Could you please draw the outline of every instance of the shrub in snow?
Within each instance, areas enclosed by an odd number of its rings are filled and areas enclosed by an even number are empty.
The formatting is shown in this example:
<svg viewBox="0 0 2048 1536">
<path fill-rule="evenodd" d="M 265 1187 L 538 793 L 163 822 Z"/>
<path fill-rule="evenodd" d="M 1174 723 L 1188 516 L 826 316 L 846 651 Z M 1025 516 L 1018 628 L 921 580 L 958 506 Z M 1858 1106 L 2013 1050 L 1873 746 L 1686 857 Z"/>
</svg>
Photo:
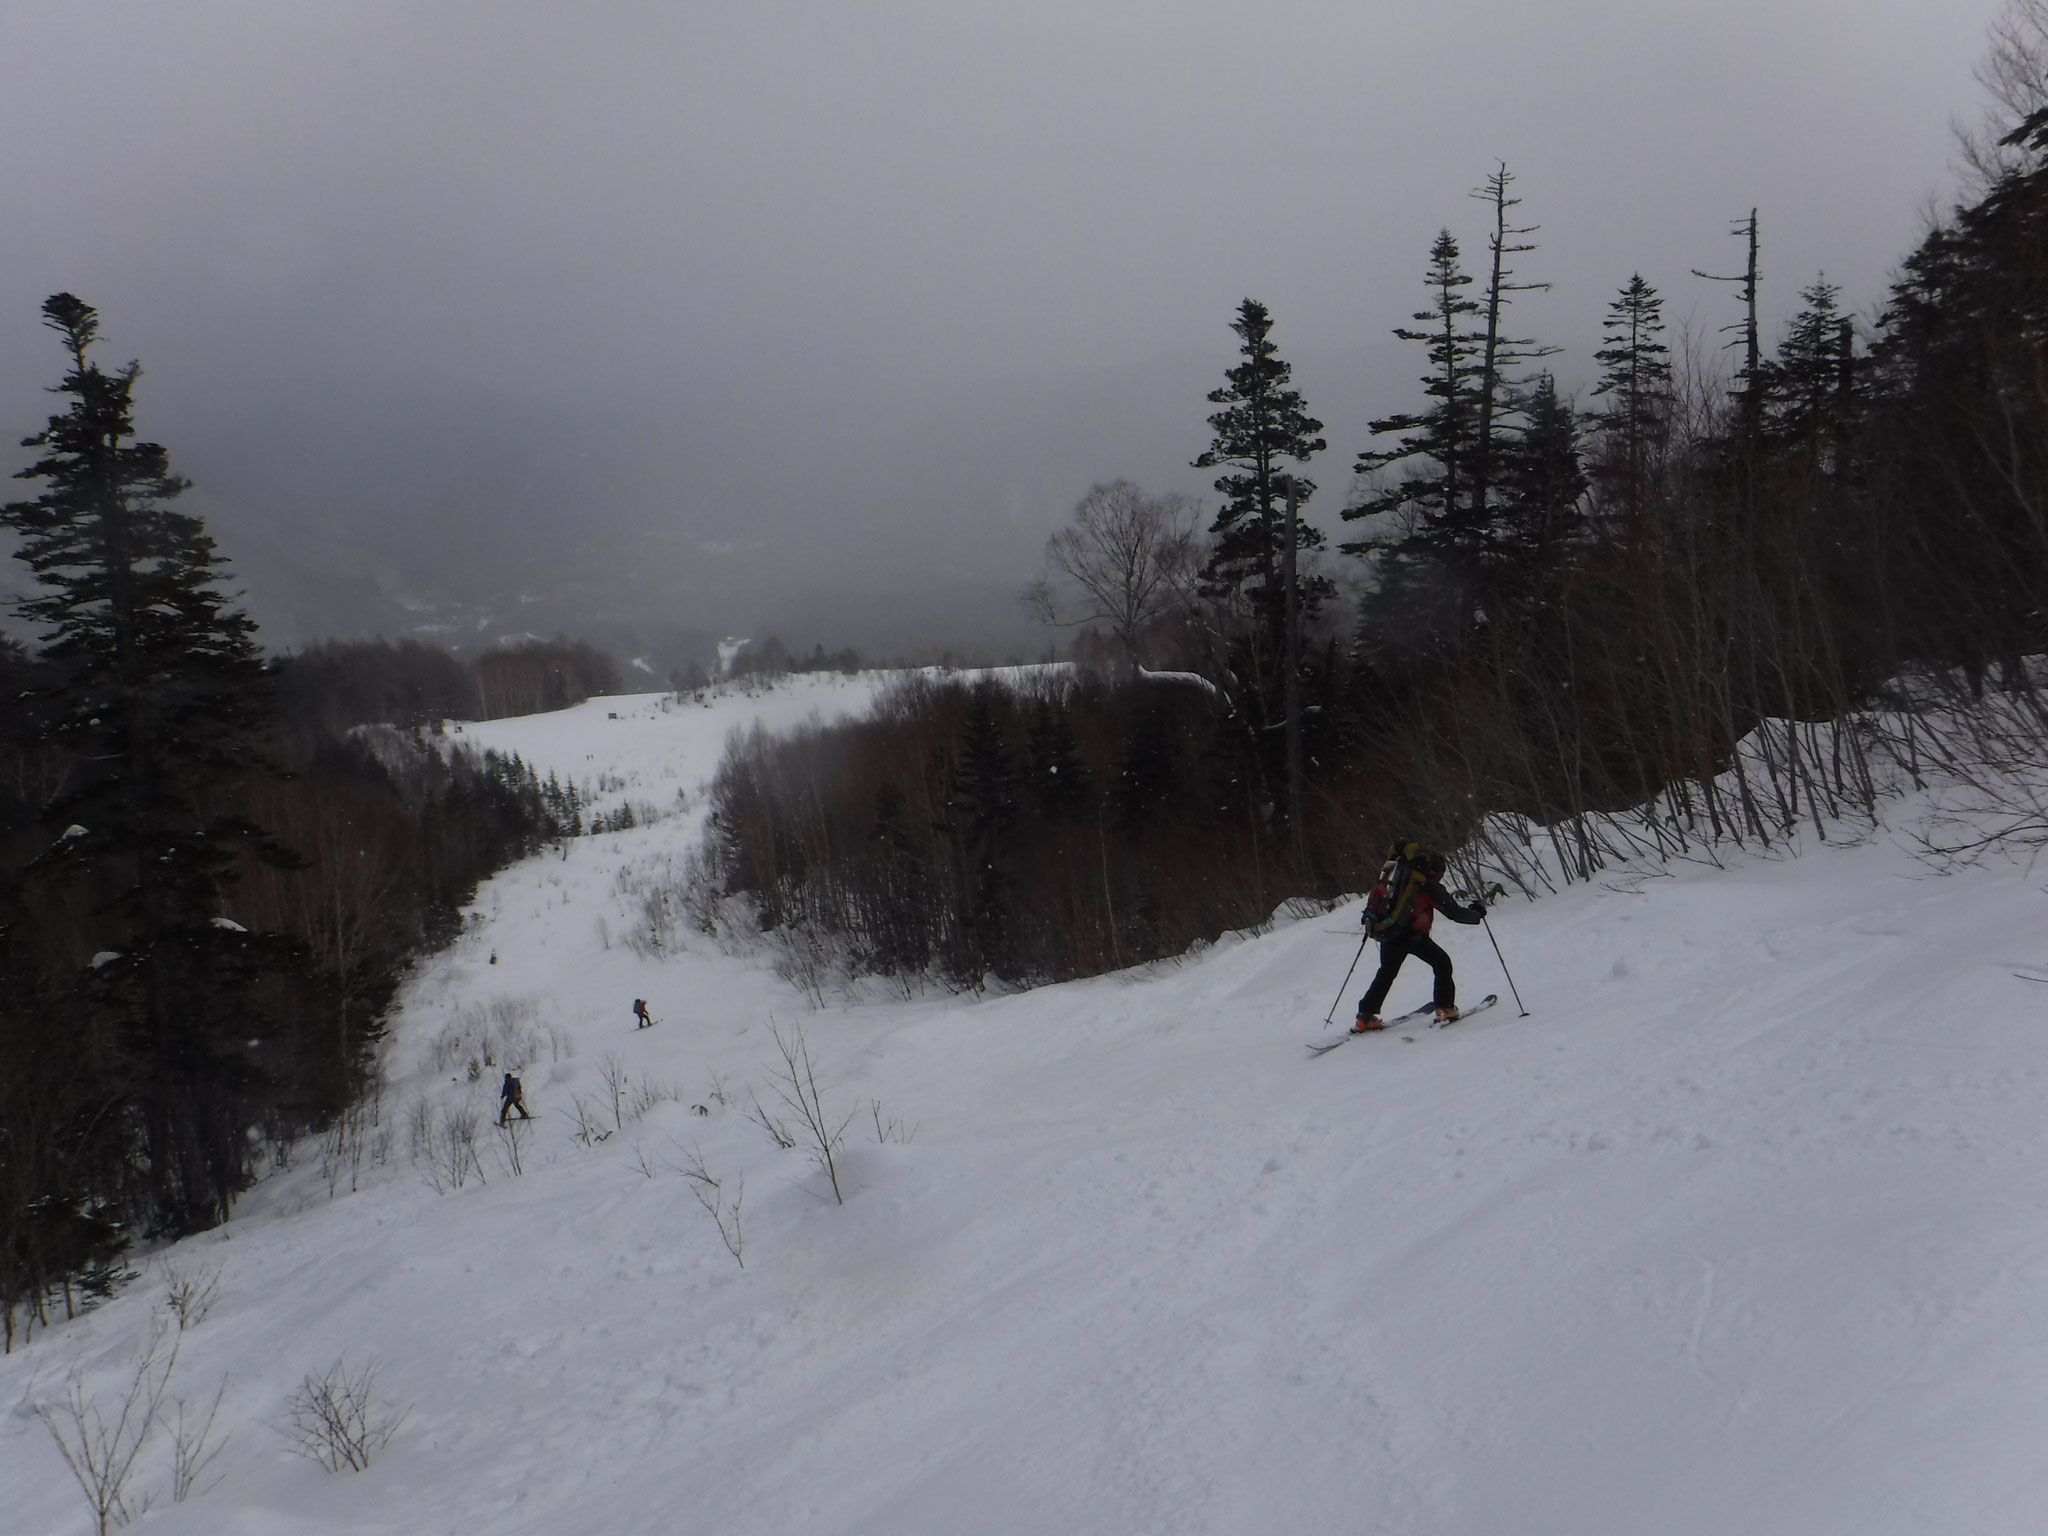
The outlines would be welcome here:
<svg viewBox="0 0 2048 1536">
<path fill-rule="evenodd" d="M 744 1189 L 744 1179 L 735 1179 L 731 1190 L 727 1192 L 724 1182 L 710 1173 L 698 1148 L 693 1147 L 684 1153 L 678 1169 L 689 1181 L 694 1195 L 700 1205 L 715 1221 L 723 1242 L 740 1267 L 744 1269 L 742 1216 Z"/>
<path fill-rule="evenodd" d="M 225 1448 L 232 1434 L 225 1434 L 217 1441 L 212 1438 L 213 1427 L 229 1380 L 224 1374 L 214 1396 L 203 1417 L 182 1398 L 175 1400 L 172 1414 L 166 1426 L 172 1437 L 172 1501 L 182 1503 L 195 1492 L 205 1492 L 197 1486 L 208 1466 Z"/>
<path fill-rule="evenodd" d="M 608 1139 L 615 1132 L 602 1128 L 602 1106 L 586 1100 L 579 1094 L 572 1098 L 571 1112 L 574 1123 L 572 1134 L 575 1140 L 587 1147 L 593 1147 L 598 1143 Z"/>
<path fill-rule="evenodd" d="M 901 1119 L 885 1116 L 879 1100 L 874 1098 L 871 1102 L 871 1111 L 877 1144 L 885 1144 L 891 1141 L 906 1145 L 914 1139 L 918 1127 L 915 1123 L 907 1127 Z"/>
<path fill-rule="evenodd" d="M 471 1173 L 487 1183 L 477 1151 L 482 1125 L 481 1115 L 473 1104 L 436 1109 L 432 1102 L 423 1097 L 414 1101 L 407 1118 L 410 1156 L 414 1167 L 438 1195 L 464 1187 Z"/>
<path fill-rule="evenodd" d="M 215 1265 L 207 1269 L 188 1270 L 179 1264 L 167 1261 L 163 1267 L 166 1307 L 182 1332 L 204 1321 L 216 1299 L 224 1265 Z"/>
<path fill-rule="evenodd" d="M 331 1471 L 367 1469 L 373 1454 L 386 1447 L 411 1411 L 374 1396 L 375 1362 L 356 1368 L 339 1359 L 325 1373 L 307 1375 L 288 1401 L 288 1421 L 278 1427 L 294 1449 Z"/>
<path fill-rule="evenodd" d="M 88 1395 L 78 1371 L 71 1372 L 63 1400 L 37 1403 L 34 1411 L 51 1435 L 86 1498 L 99 1536 L 124 1526 L 149 1508 L 154 1498 L 145 1496 L 131 1506 L 127 1490 L 138 1456 L 156 1424 L 158 1413 L 176 1362 L 176 1342 L 166 1348 L 160 1332 L 151 1337 L 120 1400 L 103 1408 L 99 1400 Z"/>
<path fill-rule="evenodd" d="M 755 1108 L 760 1122 L 786 1147 L 800 1139 L 808 1155 L 826 1173 L 837 1203 L 844 1204 L 837 1166 L 837 1152 L 855 1115 L 851 1110 L 841 1119 L 825 1109 L 806 1038 L 799 1026 L 786 1034 L 778 1028 L 772 1033 L 783 1066 L 774 1072 L 772 1082 L 777 1097 L 790 1116 L 797 1133 L 795 1139 L 773 1122 L 756 1101 Z"/>
</svg>

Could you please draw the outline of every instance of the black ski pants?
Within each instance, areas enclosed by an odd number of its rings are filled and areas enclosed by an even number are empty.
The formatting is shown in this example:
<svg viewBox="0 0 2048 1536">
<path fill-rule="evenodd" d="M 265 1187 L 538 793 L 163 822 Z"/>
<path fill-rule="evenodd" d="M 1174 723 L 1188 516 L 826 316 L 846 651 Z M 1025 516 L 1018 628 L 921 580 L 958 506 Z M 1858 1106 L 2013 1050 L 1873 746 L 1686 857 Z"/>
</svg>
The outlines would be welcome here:
<svg viewBox="0 0 2048 1536">
<path fill-rule="evenodd" d="M 1445 951 L 1426 935 L 1406 931 L 1381 940 L 1381 956 L 1379 969 L 1359 1006 L 1359 1018 L 1378 1016 L 1405 960 L 1412 954 L 1427 962 L 1434 971 L 1434 1006 L 1441 1008 L 1455 1007 L 1455 986 L 1451 959 Z"/>
</svg>

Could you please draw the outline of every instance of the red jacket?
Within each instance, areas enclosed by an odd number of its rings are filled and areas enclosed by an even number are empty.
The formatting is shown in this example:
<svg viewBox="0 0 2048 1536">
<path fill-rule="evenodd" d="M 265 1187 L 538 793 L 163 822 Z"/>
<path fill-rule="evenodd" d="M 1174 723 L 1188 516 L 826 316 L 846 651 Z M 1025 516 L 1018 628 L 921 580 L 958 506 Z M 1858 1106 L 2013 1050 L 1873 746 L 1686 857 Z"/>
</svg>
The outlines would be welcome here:
<svg viewBox="0 0 2048 1536">
<path fill-rule="evenodd" d="M 1404 926 L 1407 931 L 1419 936 L 1426 936 L 1430 931 L 1435 913 L 1439 909 L 1454 922 L 1471 925 L 1479 923 L 1484 915 L 1483 908 L 1463 906 L 1450 895 L 1439 881 L 1429 880 L 1413 896 L 1408 922 Z"/>
</svg>

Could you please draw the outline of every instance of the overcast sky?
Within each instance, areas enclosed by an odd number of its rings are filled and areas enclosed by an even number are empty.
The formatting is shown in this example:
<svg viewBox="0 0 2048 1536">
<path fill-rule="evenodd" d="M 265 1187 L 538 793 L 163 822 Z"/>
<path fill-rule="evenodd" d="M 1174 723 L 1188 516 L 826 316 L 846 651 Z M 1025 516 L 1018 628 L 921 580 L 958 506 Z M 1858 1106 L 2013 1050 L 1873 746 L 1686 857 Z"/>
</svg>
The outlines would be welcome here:
<svg viewBox="0 0 2048 1536">
<path fill-rule="evenodd" d="M 866 3 L 862 0 L 277 4 L 277 0 L 0 0 L 0 427 L 9 439 L 37 426 L 60 356 L 36 325 L 41 299 L 66 288 L 102 309 L 109 361 L 143 359 L 143 423 L 213 500 L 230 553 L 255 540 L 329 570 L 378 571 L 387 589 L 453 590 L 464 547 L 521 590 L 545 587 L 570 542 L 584 583 L 625 567 L 677 622 L 740 626 L 816 595 L 1015 585 L 1045 533 L 1095 478 L 1195 488 L 1207 389 L 1230 361 L 1229 312 L 1247 294 L 1269 304 L 1333 447 L 1315 467 L 1331 515 L 1371 412 L 1414 404 L 1419 361 L 1386 337 L 1418 304 L 1428 243 L 1447 224 L 1477 256 L 1484 215 L 1464 194 L 1504 158 L 1541 242 L 1521 274 L 1556 285 L 1519 306 L 1524 330 L 1561 346 L 1560 378 L 1582 386 L 1605 303 L 1635 269 L 1707 325 L 1732 317 L 1733 296 L 1687 275 L 1740 263 L 1729 222 L 1759 207 L 1773 315 L 1820 269 L 1868 306 L 1951 184 L 1951 118 L 1979 110 L 1971 71 L 1999 0 L 1284 0 L 1279 3 Z"/>
</svg>

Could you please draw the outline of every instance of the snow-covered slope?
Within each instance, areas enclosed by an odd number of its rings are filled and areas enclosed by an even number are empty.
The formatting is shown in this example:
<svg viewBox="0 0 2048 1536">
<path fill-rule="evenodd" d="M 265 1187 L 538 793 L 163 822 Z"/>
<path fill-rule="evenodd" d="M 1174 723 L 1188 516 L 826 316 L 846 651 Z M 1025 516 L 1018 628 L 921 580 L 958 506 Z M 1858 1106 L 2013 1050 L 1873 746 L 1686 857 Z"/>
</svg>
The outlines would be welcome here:
<svg viewBox="0 0 2048 1536">
<path fill-rule="evenodd" d="M 464 733 L 627 799 L 684 813 L 517 866 L 484 888 L 468 933 L 411 985 L 390 1052 L 391 1159 L 331 1199 L 313 1148 L 247 1198 L 236 1221 L 171 1255 L 190 1272 L 223 1265 L 218 1304 L 184 1339 L 175 1391 L 209 1398 L 224 1372 L 234 1434 L 210 1495 L 145 1517 L 151 1533 L 1439 1533 L 2036 1533 L 2048 1521 L 2048 984 L 2048 934 L 2039 879 L 2002 865 L 1937 879 L 1886 836 L 1789 860 L 1688 868 L 1501 908 L 1493 925 L 1533 1016 L 1504 1005 L 1451 1031 L 1383 1035 L 1306 1057 L 1356 944 L 1356 906 L 1221 944 L 1180 964 L 1012 996 L 809 1007 L 767 965 L 697 941 L 665 960 L 628 948 L 639 880 L 694 842 L 702 781 L 731 725 L 862 706 L 873 680 L 814 679 L 699 709 L 620 699 Z M 0 1526 L 28 1533 L 87 1531 L 82 1501 L 29 1402 L 56 1395 L 74 1364 L 105 1394 L 129 1372 L 159 1287 L 153 1279 L 0 1364 Z M 490 1009 L 546 1046 L 524 1076 L 534 1111 L 516 1178 L 487 1144 L 482 1181 L 439 1195 L 406 1159 L 408 1105 L 495 1105 L 496 1071 L 468 1082 L 459 1048 L 435 1069 L 435 1037 Z M 301 1376 L 341 1358 L 381 1362 L 380 1390 L 412 1414 L 368 1472 L 325 1474 L 272 1430 Z M 748 1089 L 770 1096 L 774 1025 L 806 1031 L 828 1108 L 851 1114 L 838 1206 L 820 1174 L 749 1121 Z M 574 1139 L 576 1097 L 599 1102 L 605 1057 L 680 1094 L 589 1147 Z M 693 1152 L 743 1198 L 743 1270 L 676 1168 Z M 1448 929 L 1467 997 L 1506 987 L 1480 930 Z M 659 1027 L 630 1028 L 632 998 L 651 998 Z M 1417 967 L 1394 1002 L 1421 1002 L 1428 974 Z M 165 1480 L 153 1446 L 136 1486 Z"/>
</svg>

